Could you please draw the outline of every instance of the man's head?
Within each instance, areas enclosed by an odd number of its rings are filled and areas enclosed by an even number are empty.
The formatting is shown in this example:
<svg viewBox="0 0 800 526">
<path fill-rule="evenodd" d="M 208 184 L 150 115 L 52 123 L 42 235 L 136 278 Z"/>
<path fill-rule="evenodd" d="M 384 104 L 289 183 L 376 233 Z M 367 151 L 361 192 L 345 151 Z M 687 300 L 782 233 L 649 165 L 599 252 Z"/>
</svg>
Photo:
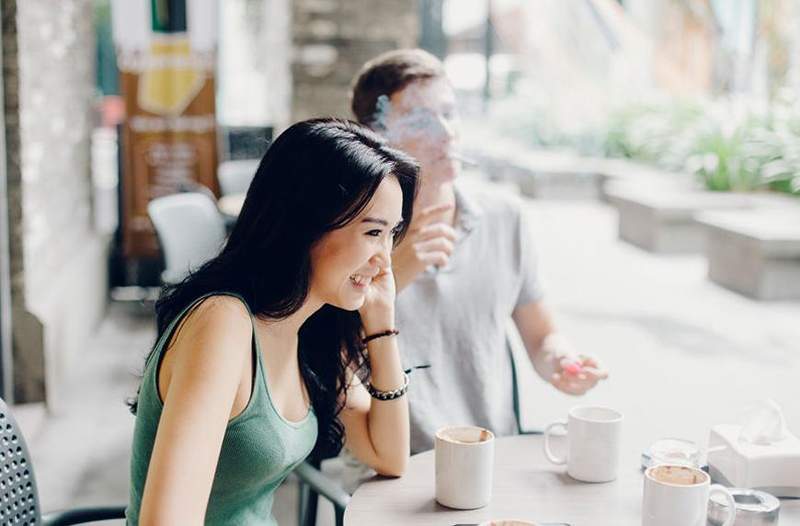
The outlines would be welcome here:
<svg viewBox="0 0 800 526">
<path fill-rule="evenodd" d="M 358 121 L 369 126 L 385 136 L 392 145 L 414 156 L 421 163 L 421 176 L 428 182 L 449 182 L 457 175 L 457 162 L 453 157 L 456 139 L 456 113 L 454 92 L 447 78 L 441 61 L 429 53 L 419 49 L 405 49 L 385 53 L 366 63 L 356 78 L 353 86 L 351 104 L 352 110 Z"/>
</svg>

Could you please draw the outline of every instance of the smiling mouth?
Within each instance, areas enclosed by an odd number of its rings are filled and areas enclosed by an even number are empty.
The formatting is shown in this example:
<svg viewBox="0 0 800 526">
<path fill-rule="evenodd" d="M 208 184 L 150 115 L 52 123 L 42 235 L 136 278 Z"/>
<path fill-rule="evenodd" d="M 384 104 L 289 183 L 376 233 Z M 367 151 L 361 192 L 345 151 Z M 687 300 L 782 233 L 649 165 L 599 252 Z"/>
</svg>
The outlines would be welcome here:
<svg viewBox="0 0 800 526">
<path fill-rule="evenodd" d="M 350 281 L 355 287 L 360 288 L 364 288 L 371 283 L 372 279 L 371 277 L 355 274 L 349 277 Z"/>
</svg>

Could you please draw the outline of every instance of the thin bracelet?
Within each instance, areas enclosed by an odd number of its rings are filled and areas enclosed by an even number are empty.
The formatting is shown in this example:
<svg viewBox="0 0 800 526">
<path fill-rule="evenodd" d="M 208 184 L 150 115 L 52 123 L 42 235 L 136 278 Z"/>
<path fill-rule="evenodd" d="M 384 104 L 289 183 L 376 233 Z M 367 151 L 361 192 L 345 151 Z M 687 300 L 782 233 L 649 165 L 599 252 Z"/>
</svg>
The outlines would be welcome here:
<svg viewBox="0 0 800 526">
<path fill-rule="evenodd" d="M 399 334 L 399 332 L 396 328 L 384 331 L 367 336 L 362 339 L 362 342 L 365 346 L 369 342 L 376 339 L 383 337 L 390 336 L 395 336 Z"/>
<path fill-rule="evenodd" d="M 369 393 L 373 398 L 384 401 L 393 400 L 401 397 L 405 395 L 408 389 L 409 383 L 409 376 L 404 372 L 404 381 L 402 386 L 393 390 L 383 391 L 376 389 L 371 382 L 366 385 L 366 387 Z"/>
</svg>

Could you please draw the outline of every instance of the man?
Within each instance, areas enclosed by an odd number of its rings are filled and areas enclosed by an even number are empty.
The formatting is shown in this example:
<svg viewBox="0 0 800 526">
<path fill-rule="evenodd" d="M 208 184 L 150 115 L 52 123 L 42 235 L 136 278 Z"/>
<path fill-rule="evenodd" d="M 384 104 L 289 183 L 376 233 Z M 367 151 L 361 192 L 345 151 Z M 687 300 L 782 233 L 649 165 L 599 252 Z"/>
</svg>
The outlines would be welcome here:
<svg viewBox="0 0 800 526">
<path fill-rule="evenodd" d="M 499 436 L 517 433 L 518 425 L 513 407 L 513 367 L 506 343 L 506 329 L 509 318 L 513 319 L 537 374 L 561 392 L 580 396 L 608 376 L 595 359 L 575 354 L 565 339 L 557 333 L 552 318 L 542 300 L 535 253 L 521 201 L 502 192 L 470 189 L 458 181 L 460 166 L 455 95 L 439 59 L 418 49 L 393 51 L 379 56 L 365 65 L 354 82 L 351 105 L 357 120 L 384 135 L 390 144 L 411 154 L 421 164 L 421 184 L 415 204 L 415 218 L 406 237 L 393 253 L 393 270 L 398 288 L 397 315 L 401 351 L 406 367 L 431 365 L 413 373 L 409 399 L 411 415 L 411 453 L 433 448 L 435 431 L 446 424 L 468 424 L 486 427 Z"/>
</svg>

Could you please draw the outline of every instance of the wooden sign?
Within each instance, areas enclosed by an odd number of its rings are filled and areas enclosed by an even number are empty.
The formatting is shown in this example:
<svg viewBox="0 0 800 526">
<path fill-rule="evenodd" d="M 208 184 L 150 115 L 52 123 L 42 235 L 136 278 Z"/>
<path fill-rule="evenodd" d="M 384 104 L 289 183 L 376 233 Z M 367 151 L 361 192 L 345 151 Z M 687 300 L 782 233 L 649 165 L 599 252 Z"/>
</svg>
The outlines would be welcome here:
<svg viewBox="0 0 800 526">
<path fill-rule="evenodd" d="M 121 218 L 123 253 L 126 258 L 151 257 L 158 255 L 158 244 L 147 213 L 147 204 L 151 199 L 202 185 L 218 196 L 214 73 L 216 50 L 216 3 L 212 0 L 115 0 L 112 4 L 112 18 L 118 65 L 121 77 L 120 88 L 125 101 L 126 115 L 122 137 L 122 214 Z"/>
</svg>

